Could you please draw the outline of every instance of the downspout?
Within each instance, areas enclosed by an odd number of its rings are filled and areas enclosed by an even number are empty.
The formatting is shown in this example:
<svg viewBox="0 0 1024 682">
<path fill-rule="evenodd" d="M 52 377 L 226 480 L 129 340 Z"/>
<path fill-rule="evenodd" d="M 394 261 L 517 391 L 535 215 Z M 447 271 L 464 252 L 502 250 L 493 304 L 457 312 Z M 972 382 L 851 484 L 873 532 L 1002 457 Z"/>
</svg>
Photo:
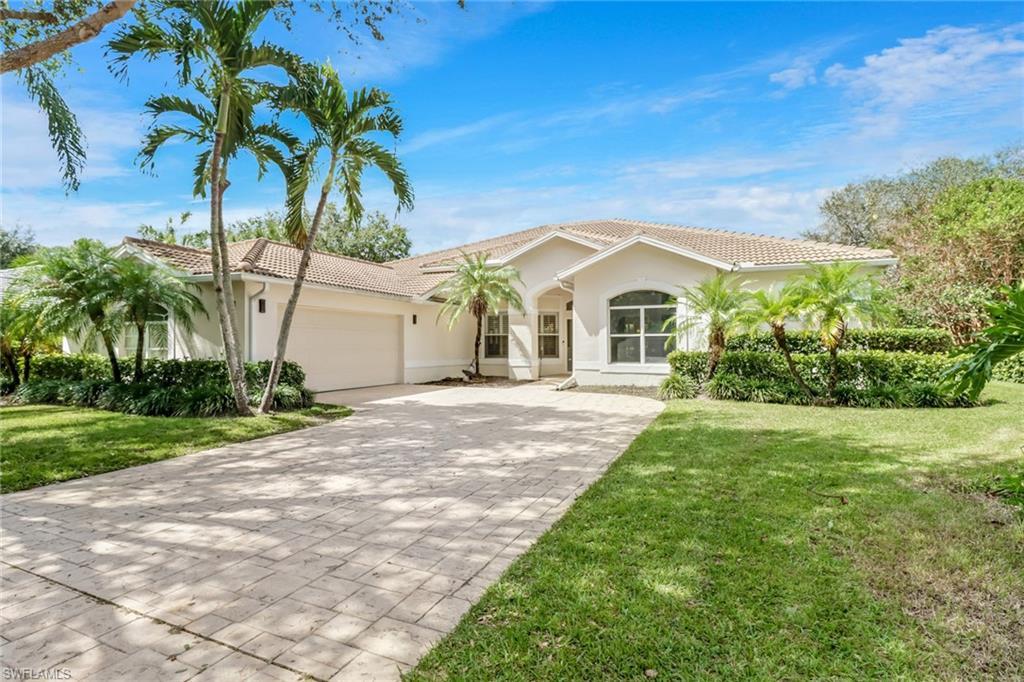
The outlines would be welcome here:
<svg viewBox="0 0 1024 682">
<path fill-rule="evenodd" d="M 577 383 L 575 371 L 575 358 L 573 361 L 573 371 L 569 377 L 555 387 L 556 392 L 569 389 L 576 387 Z M 574 289 L 573 284 L 562 280 L 558 280 L 558 284 L 561 289 L 574 294 Z M 575 305 L 573 305 L 573 322 L 575 317 Z M 573 303 L 575 297 L 573 295 Z"/>
<path fill-rule="evenodd" d="M 267 282 L 263 281 L 260 289 L 251 295 L 247 297 L 247 318 L 246 355 L 248 360 L 253 362 L 253 328 L 254 324 L 253 301 L 259 296 L 264 293 L 267 288 Z"/>
</svg>

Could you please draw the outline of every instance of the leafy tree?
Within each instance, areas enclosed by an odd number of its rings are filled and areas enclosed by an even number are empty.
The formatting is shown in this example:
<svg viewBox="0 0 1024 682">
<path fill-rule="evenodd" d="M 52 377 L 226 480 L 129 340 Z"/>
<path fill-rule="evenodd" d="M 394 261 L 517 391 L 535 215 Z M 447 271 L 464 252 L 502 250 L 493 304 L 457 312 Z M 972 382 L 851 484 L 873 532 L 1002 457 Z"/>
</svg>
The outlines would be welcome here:
<svg viewBox="0 0 1024 682">
<path fill-rule="evenodd" d="M 367 167 L 376 167 L 386 176 L 401 208 L 412 208 L 413 192 L 404 168 L 394 153 L 375 140 L 372 136 L 382 134 L 397 138 L 402 132 L 402 120 L 392 108 L 390 96 L 382 90 L 365 88 L 348 95 L 337 73 L 328 63 L 315 70 L 310 69 L 294 82 L 278 91 L 276 106 L 300 113 L 310 124 L 314 136 L 294 170 L 289 186 L 285 227 L 292 243 L 303 249 L 290 297 L 283 313 L 274 357 L 260 406 L 261 413 L 272 409 L 274 393 L 284 360 L 291 324 L 330 194 L 336 188 L 342 196 L 347 214 L 357 219 L 362 215 L 362 174 Z M 303 219 L 304 199 L 316 160 L 322 153 L 328 156 L 328 166 L 324 176 L 318 203 L 308 227 Z"/>
<path fill-rule="evenodd" d="M 141 224 L 136 232 L 141 238 L 168 244 L 187 246 L 195 248 L 208 248 L 209 242 L 209 234 L 203 231 L 199 232 L 180 232 L 185 226 L 192 214 L 189 210 L 179 214 L 176 226 L 174 219 L 170 217 L 166 220 L 165 227 L 159 228 L 150 224 Z"/>
<path fill-rule="evenodd" d="M 446 315 L 450 329 L 454 328 L 463 315 L 470 314 L 476 318 L 476 331 L 474 345 L 474 358 L 471 370 L 472 377 L 480 377 L 480 350 L 484 320 L 490 311 L 499 309 L 502 304 L 525 314 L 525 308 L 516 284 L 521 282 L 518 270 L 512 266 L 497 267 L 488 264 L 490 253 L 464 254 L 462 262 L 458 264 L 453 275 L 438 288 L 437 295 L 445 299 L 439 310 L 438 319 Z"/>
<path fill-rule="evenodd" d="M 77 340 L 99 338 L 110 360 L 114 381 L 121 381 L 121 373 L 116 351 L 117 339 L 123 330 L 124 320 L 123 310 L 119 305 L 119 262 L 110 248 L 95 240 L 79 239 L 68 247 L 45 249 L 37 252 L 23 272 L 11 286 L 14 296 L 28 305 L 42 309 L 42 316 L 52 328 L 61 330 Z"/>
<path fill-rule="evenodd" d="M 376 211 L 364 216 L 362 220 L 349 220 L 340 213 L 334 205 L 329 203 L 326 210 L 322 228 L 318 234 L 315 246 L 317 250 L 380 263 L 407 258 L 411 251 L 411 242 L 406 229 L 401 225 L 388 219 L 382 212 Z"/>
<path fill-rule="evenodd" d="M 834 401 L 838 375 L 838 353 L 842 346 L 849 326 L 854 323 L 870 324 L 884 318 L 887 312 L 877 296 L 877 282 L 874 276 L 862 273 L 858 264 L 837 262 L 830 264 L 807 264 L 811 272 L 796 281 L 793 290 L 798 298 L 796 305 L 811 326 L 817 329 L 821 342 L 830 355 L 830 368 L 827 390 L 829 400 Z"/>
<path fill-rule="evenodd" d="M 176 136 L 211 146 L 199 154 L 193 190 L 198 195 L 208 186 L 210 199 L 211 261 L 216 302 L 229 374 L 238 414 L 252 415 L 248 402 L 223 221 L 223 194 L 227 187 L 228 162 L 244 147 L 266 161 L 284 162 L 275 145 L 259 140 L 259 129 L 274 139 L 283 140 L 286 134 L 277 124 L 255 124 L 253 118 L 257 105 L 266 98 L 270 84 L 256 77 L 256 72 L 274 67 L 294 77 L 301 71 L 301 59 L 273 43 L 256 40 L 256 34 L 273 8 L 273 3 L 257 0 L 243 0 L 232 4 L 199 0 L 160 0 L 156 11 L 137 9 L 137 22 L 120 30 L 108 46 L 115 66 L 123 73 L 128 61 L 136 54 L 150 60 L 166 55 L 178 66 L 177 79 L 180 86 L 192 86 L 211 100 L 210 108 L 177 96 L 156 97 L 148 105 L 155 115 L 171 112 L 187 115 L 195 124 L 191 129 L 178 126 L 155 126 L 150 132 L 142 152 L 143 159 L 151 158 L 157 147 Z"/>
<path fill-rule="evenodd" d="M 685 331 L 706 326 L 708 337 L 708 352 L 707 381 L 713 378 L 725 349 L 728 337 L 740 331 L 747 324 L 746 307 L 749 294 L 741 288 L 737 276 L 724 272 L 718 272 L 692 287 L 683 287 L 679 298 L 687 307 L 687 315 L 681 322 L 676 314 L 665 321 L 663 329 L 674 329 L 678 331 Z"/>
<path fill-rule="evenodd" d="M 788 320 L 799 317 L 805 300 L 794 281 L 788 281 L 779 289 L 758 290 L 751 293 L 741 317 L 748 327 L 752 329 L 767 325 L 777 346 L 784 357 L 790 374 L 808 397 L 813 400 L 817 399 L 815 393 L 800 374 L 792 357 L 786 334 L 786 325 Z"/>
<path fill-rule="evenodd" d="M 32 254 L 39 248 L 31 229 L 17 225 L 11 229 L 0 228 L 0 269 L 9 268 L 16 259 Z"/>
<path fill-rule="evenodd" d="M 960 353 L 968 356 L 946 371 L 946 382 L 957 392 L 966 392 L 971 398 L 976 400 L 984 387 L 991 378 L 993 367 L 999 363 L 1024 352 L 1024 280 L 1016 286 L 1003 288 L 1004 301 L 994 303 L 989 306 L 991 324 L 979 334 L 978 338 L 971 346 L 963 348 Z"/>
<path fill-rule="evenodd" d="M 144 360 L 146 327 L 149 322 L 159 315 L 171 315 L 177 327 L 190 331 L 194 329 L 193 316 L 201 313 L 205 315 L 206 311 L 201 301 L 194 292 L 198 290 L 198 286 L 182 278 L 165 265 L 145 262 L 132 258 L 121 258 L 116 271 L 118 297 L 117 304 L 121 309 L 121 317 L 136 328 L 136 345 L 134 361 L 134 383 L 144 382 Z"/>
</svg>

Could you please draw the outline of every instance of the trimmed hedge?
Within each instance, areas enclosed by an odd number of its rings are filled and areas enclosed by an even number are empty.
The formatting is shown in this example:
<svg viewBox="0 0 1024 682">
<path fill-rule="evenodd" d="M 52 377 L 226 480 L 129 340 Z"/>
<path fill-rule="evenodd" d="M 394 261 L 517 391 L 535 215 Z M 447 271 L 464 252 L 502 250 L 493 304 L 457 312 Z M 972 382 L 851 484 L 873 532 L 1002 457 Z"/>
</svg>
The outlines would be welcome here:
<svg viewBox="0 0 1024 682">
<path fill-rule="evenodd" d="M 872 407 L 935 406 L 962 406 L 969 403 L 962 398 L 950 396 L 939 388 L 941 374 L 956 361 L 947 355 L 900 352 L 872 351 L 846 351 L 839 355 L 839 374 L 836 394 L 837 402 L 846 405 Z M 723 354 L 714 379 L 706 384 L 707 391 L 713 398 L 761 402 L 804 404 L 811 402 L 789 374 L 783 356 L 779 352 L 731 351 Z M 794 354 L 793 358 L 803 379 L 820 395 L 825 394 L 829 372 L 829 356 L 825 353 Z M 702 383 L 706 369 L 707 352 L 676 351 L 670 354 L 669 361 L 674 373 Z"/>
<path fill-rule="evenodd" d="M 145 361 L 145 377 L 147 383 L 187 387 L 208 383 L 227 383 L 229 378 L 224 360 L 206 359 L 150 359 Z M 109 380 L 112 376 L 109 362 L 106 357 L 96 354 L 42 354 L 33 356 L 29 381 L 46 380 L 80 381 L 85 380 Z M 272 361 L 245 362 L 247 384 L 252 386 L 265 385 Z M 305 372 L 296 362 L 286 361 L 282 369 L 279 384 L 302 388 L 305 383 Z M 123 375 L 130 382 L 134 373 L 133 358 L 125 358 L 120 362 Z"/>
<path fill-rule="evenodd" d="M 843 351 L 860 350 L 866 351 L 873 350 L 895 352 L 908 352 L 938 354 L 946 354 L 954 348 L 953 337 L 946 330 L 921 328 L 852 328 L 847 331 L 843 345 Z M 759 331 L 732 336 L 727 343 L 727 351 L 746 351 L 777 352 L 777 346 L 769 331 Z M 792 353 L 812 354 L 826 352 L 817 333 L 805 331 L 791 331 L 786 334 L 788 344 Z"/>
<path fill-rule="evenodd" d="M 14 394 L 14 401 L 20 403 L 45 403 L 70 405 L 95 408 L 137 415 L 156 416 L 184 416 L 215 417 L 234 413 L 234 401 L 232 391 L 226 383 L 204 383 L 191 387 L 177 385 L 116 383 L 109 379 L 102 380 L 92 379 L 70 381 L 45 379 L 30 381 L 20 386 Z M 306 407 L 314 404 L 314 396 L 308 389 L 286 384 L 279 386 L 275 393 L 274 408 L 286 410 Z"/>
<path fill-rule="evenodd" d="M 1024 384 L 1024 353 L 1020 353 L 997 364 L 993 369 L 993 378 L 997 380 L 1007 381 L 1017 383 Z"/>
</svg>

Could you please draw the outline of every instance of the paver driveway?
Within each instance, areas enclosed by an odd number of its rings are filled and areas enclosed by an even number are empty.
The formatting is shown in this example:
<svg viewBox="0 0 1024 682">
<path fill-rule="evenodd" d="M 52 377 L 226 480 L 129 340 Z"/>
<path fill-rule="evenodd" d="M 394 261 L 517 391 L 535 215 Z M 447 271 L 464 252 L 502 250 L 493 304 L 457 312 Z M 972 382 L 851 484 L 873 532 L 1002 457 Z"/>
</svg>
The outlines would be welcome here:
<svg viewBox="0 0 1024 682">
<path fill-rule="evenodd" d="M 75 679 L 131 680 L 194 679 L 390 679 L 409 667 L 448 630 L 517 555 L 553 523 L 662 408 L 657 401 L 625 396 L 555 391 L 535 384 L 510 388 L 456 388 L 375 401 L 341 422 L 3 497 L 3 581 L 0 629 L 5 667 L 67 669 Z"/>
</svg>

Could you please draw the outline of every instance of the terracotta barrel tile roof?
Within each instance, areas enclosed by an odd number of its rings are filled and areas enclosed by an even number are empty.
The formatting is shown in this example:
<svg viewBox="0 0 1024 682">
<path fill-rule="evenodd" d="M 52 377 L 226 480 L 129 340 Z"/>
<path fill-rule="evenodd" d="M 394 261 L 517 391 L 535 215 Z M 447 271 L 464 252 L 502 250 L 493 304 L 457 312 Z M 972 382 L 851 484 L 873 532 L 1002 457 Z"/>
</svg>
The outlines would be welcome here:
<svg viewBox="0 0 1024 682">
<path fill-rule="evenodd" d="M 456 247 L 382 264 L 320 252 L 313 252 L 307 278 L 310 283 L 401 297 L 411 297 L 428 293 L 450 276 L 450 271 L 464 253 L 487 253 L 498 258 L 555 231 L 579 236 L 604 249 L 639 234 L 730 264 L 749 266 L 766 266 L 821 262 L 887 259 L 893 257 L 889 251 L 723 230 L 618 219 L 545 225 Z M 228 247 L 229 263 L 233 271 L 289 280 L 297 273 L 301 250 L 287 244 L 260 238 L 231 243 Z M 209 251 L 134 238 L 125 238 L 124 242 L 193 275 L 211 274 Z"/>
</svg>

